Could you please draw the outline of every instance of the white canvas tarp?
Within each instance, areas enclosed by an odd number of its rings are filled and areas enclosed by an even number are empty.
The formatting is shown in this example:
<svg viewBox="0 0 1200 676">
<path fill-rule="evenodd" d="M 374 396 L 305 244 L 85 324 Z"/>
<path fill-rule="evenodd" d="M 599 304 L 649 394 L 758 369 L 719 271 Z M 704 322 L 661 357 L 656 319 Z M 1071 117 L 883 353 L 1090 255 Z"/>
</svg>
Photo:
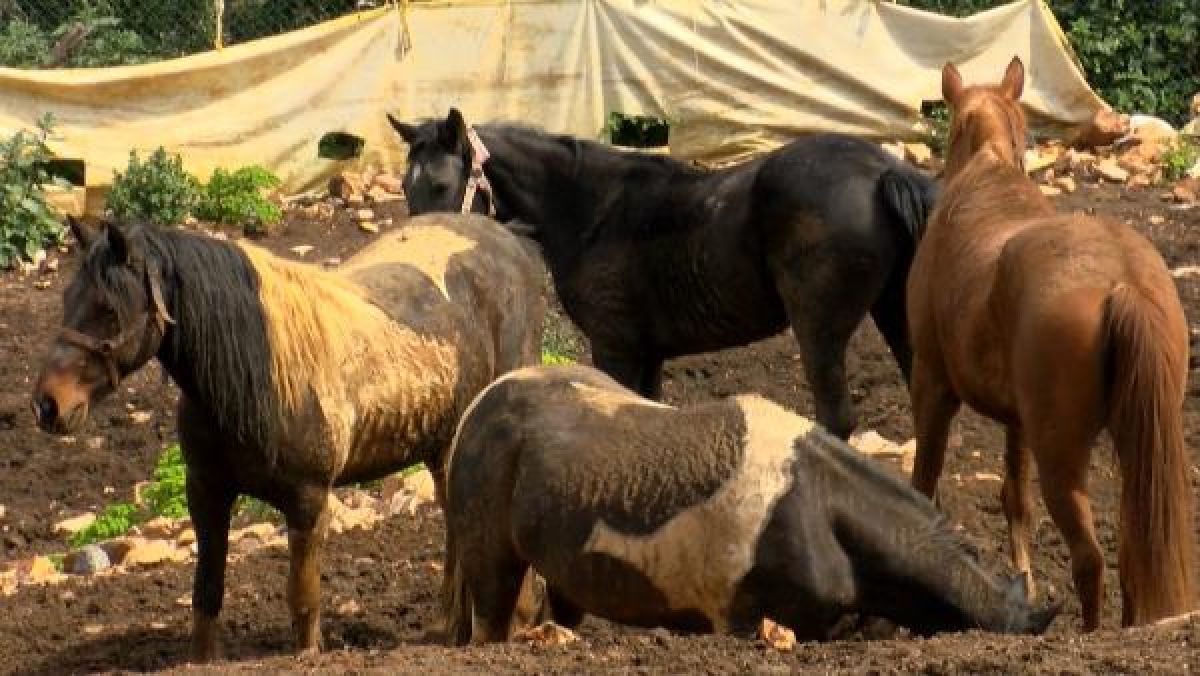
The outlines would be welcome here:
<svg viewBox="0 0 1200 676">
<path fill-rule="evenodd" d="M 275 170 L 292 192 L 317 185 L 344 164 L 317 158 L 317 142 L 325 132 L 344 131 L 365 139 L 367 148 L 358 162 L 399 168 L 405 150 L 385 122 L 384 110 L 407 119 L 444 115 L 451 105 L 459 107 L 471 122 L 511 121 L 598 139 L 609 111 L 660 116 L 671 121 L 670 150 L 675 156 L 712 162 L 736 161 L 773 148 L 807 131 L 834 130 L 877 138 L 917 137 L 921 101 L 940 99 L 940 67 L 949 60 L 959 65 L 967 81 L 996 81 L 1014 54 L 1025 60 L 1028 77 L 1024 101 L 1038 126 L 1063 129 L 1083 122 L 1105 105 L 1088 87 L 1052 14 L 1037 0 L 1023 0 L 965 19 L 951 19 L 876 0 L 480 0 L 415 3 L 357 14 L 300 31 L 203 54 L 149 65 L 91 70 L 28 71 L 0 69 L 0 132 L 30 125 L 46 110 L 59 118 L 61 156 L 86 160 L 88 185 L 104 186 L 135 148 L 143 155 L 160 145 L 182 154 L 186 167 L 204 178 L 215 168 L 258 163 Z"/>
</svg>

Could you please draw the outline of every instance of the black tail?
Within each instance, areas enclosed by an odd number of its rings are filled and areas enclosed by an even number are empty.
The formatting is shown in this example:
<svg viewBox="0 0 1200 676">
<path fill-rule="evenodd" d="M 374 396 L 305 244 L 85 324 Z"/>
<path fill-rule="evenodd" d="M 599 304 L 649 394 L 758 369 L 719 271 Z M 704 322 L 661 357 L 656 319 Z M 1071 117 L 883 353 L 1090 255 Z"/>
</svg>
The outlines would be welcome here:
<svg viewBox="0 0 1200 676">
<path fill-rule="evenodd" d="M 879 178 L 879 194 L 885 208 L 901 222 L 914 242 L 918 242 L 923 234 L 926 223 L 933 210 L 940 192 L 940 185 L 937 180 L 914 169 L 895 166 L 884 171 Z"/>
</svg>

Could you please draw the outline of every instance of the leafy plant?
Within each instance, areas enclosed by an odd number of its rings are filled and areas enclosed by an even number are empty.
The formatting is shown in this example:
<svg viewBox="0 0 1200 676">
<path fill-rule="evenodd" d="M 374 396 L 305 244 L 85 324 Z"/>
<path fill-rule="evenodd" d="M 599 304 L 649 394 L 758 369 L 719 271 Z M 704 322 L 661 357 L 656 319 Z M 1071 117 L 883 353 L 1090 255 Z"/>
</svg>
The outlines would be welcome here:
<svg viewBox="0 0 1200 676">
<path fill-rule="evenodd" d="M 928 101 L 922 105 L 922 116 L 929 129 L 929 134 L 925 141 L 936 155 L 942 155 L 948 142 L 948 138 L 950 122 L 950 112 L 948 106 L 943 101 Z"/>
<path fill-rule="evenodd" d="M 138 506 L 128 503 L 117 503 L 106 507 L 92 524 L 74 533 L 69 540 L 71 547 L 79 547 L 106 540 L 123 535 L 139 522 Z"/>
<path fill-rule="evenodd" d="M 183 170 L 180 155 L 170 155 L 160 146 L 143 162 L 139 160 L 136 150 L 131 151 L 126 173 L 115 172 L 112 188 L 107 197 L 107 206 L 114 216 L 123 220 L 144 220 L 160 225 L 180 224 L 197 205 L 200 195 L 200 185 L 196 178 Z"/>
<path fill-rule="evenodd" d="M 1167 181 L 1174 181 L 1184 178 L 1192 168 L 1197 166 L 1200 161 L 1200 145 L 1181 137 L 1164 151 L 1162 158 L 1163 166 L 1163 178 Z"/>
<path fill-rule="evenodd" d="M 613 110 L 609 114 L 602 132 L 609 137 L 611 143 L 622 146 L 643 148 L 650 147 L 659 147 L 667 145 L 669 133 L 669 122 L 661 118 L 639 115 L 630 116 Z"/>
<path fill-rule="evenodd" d="M 186 468 L 180 446 L 176 444 L 164 450 L 157 461 L 153 476 L 153 481 L 144 489 L 142 494 L 146 511 L 154 515 L 175 518 L 187 517 L 188 513 L 185 484 L 186 478 Z"/>
<path fill-rule="evenodd" d="M 574 363 L 576 361 L 569 356 L 543 350 L 541 354 L 541 361 L 543 365 L 566 365 Z"/>
<path fill-rule="evenodd" d="M 260 232 L 283 219 L 281 209 L 266 198 L 264 192 L 280 185 L 280 179 L 265 168 L 256 165 L 237 169 L 231 173 L 219 168 L 215 171 L 203 190 L 195 211 L 197 218 L 227 224 L 242 224 L 248 232 Z"/>
<path fill-rule="evenodd" d="M 46 245 L 61 242 L 64 230 L 56 215 L 45 200 L 44 185 L 62 183 L 51 178 L 44 167 L 54 156 L 46 143 L 51 135 L 54 122 L 54 116 L 47 114 L 37 122 L 37 131 L 21 130 L 9 138 L 0 140 L 0 248 L 0 267 L 8 267 L 20 259 L 29 260 Z"/>
<path fill-rule="evenodd" d="M 41 66 L 45 55 L 49 53 L 51 47 L 48 36 L 38 25 L 23 18 L 14 18 L 5 22 L 4 27 L 0 34 L 0 65 L 17 68 L 33 68 Z"/>
</svg>

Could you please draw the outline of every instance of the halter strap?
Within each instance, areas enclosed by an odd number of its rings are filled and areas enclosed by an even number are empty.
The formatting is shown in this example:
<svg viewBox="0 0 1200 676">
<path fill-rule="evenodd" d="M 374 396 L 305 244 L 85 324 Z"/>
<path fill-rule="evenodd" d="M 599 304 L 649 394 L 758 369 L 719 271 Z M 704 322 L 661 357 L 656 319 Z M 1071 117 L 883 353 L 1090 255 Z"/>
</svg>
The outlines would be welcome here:
<svg viewBox="0 0 1200 676">
<path fill-rule="evenodd" d="M 105 365 L 111 386 L 115 388 L 121 379 L 115 353 L 138 335 L 146 324 L 152 323 L 161 335 L 165 335 L 166 323 L 175 323 L 167 312 L 156 272 L 152 272 L 153 266 L 147 264 L 145 274 L 155 312 L 141 312 L 131 325 L 113 337 L 102 340 L 66 326 L 62 327 L 59 334 L 59 340 L 85 350 L 98 357 Z"/>
<path fill-rule="evenodd" d="M 461 213 L 470 213 L 477 191 L 482 190 L 487 199 L 488 205 L 488 215 L 494 219 L 496 215 L 495 199 L 491 184 L 483 170 L 483 164 L 491 156 L 473 127 L 467 127 L 467 138 L 470 144 L 472 152 L 472 162 L 461 209 Z"/>
</svg>

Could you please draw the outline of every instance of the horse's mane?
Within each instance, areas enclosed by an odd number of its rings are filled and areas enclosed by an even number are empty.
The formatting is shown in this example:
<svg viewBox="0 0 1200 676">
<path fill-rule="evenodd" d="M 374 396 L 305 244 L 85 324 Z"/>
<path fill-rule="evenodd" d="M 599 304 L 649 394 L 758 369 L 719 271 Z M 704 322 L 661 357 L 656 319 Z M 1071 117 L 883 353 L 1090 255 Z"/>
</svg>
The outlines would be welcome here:
<svg viewBox="0 0 1200 676">
<path fill-rule="evenodd" d="M 176 321 L 169 330 L 160 356 L 188 395 L 215 414 L 226 431 L 243 443 L 264 444 L 273 436 L 279 404 L 269 368 L 270 348 L 266 324 L 258 300 L 259 279 L 253 268 L 234 245 L 201 235 L 149 225 L 133 224 L 122 228 L 128 241 L 156 266 L 162 281 L 162 291 Z M 130 307 L 130 299 L 146 293 L 144 278 L 128 267 L 116 264 L 108 236 L 102 236 L 93 244 L 82 265 L 80 275 L 118 311 L 118 320 L 124 327 L 132 319 L 120 309 Z"/>
</svg>

